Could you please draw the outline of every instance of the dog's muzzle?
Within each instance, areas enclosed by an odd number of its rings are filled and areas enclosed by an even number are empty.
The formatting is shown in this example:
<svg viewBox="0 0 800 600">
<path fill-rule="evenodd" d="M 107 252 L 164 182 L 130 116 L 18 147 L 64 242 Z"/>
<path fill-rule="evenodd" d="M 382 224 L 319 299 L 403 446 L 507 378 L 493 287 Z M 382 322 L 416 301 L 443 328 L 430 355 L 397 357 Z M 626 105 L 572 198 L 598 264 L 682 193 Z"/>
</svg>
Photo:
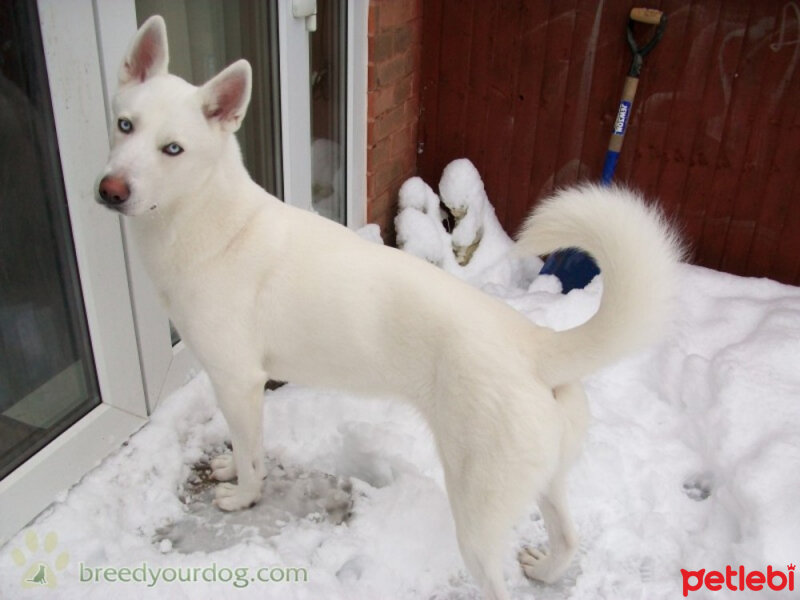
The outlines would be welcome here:
<svg viewBox="0 0 800 600">
<path fill-rule="evenodd" d="M 98 190 L 99 199 L 101 203 L 111 208 L 117 209 L 129 199 L 130 195 L 130 189 L 126 181 L 120 178 L 108 175 L 101 179 Z"/>
</svg>

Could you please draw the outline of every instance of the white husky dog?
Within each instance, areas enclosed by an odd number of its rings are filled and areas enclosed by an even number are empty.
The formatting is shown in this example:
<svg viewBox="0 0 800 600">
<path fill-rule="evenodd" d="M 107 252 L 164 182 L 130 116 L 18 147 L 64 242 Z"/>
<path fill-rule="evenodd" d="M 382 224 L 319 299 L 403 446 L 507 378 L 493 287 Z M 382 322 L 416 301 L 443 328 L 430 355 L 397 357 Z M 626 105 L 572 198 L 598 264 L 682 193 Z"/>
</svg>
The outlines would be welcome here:
<svg viewBox="0 0 800 600">
<path fill-rule="evenodd" d="M 549 550 L 522 549 L 519 559 L 527 576 L 550 583 L 564 573 L 577 547 L 576 535 L 565 504 L 565 475 L 578 450 L 587 422 L 586 400 L 579 379 L 651 339 L 666 318 L 680 247 L 660 216 L 629 191 L 586 186 L 558 193 L 535 210 L 518 238 L 522 251 L 539 254 L 570 246 L 583 247 L 597 259 L 604 275 L 604 294 L 598 313 L 581 327 L 559 333 L 536 326 L 506 304 L 401 251 L 367 242 L 345 227 L 283 203 L 253 183 L 245 169 L 234 133 L 244 118 L 251 91 L 251 68 L 245 60 L 237 61 L 199 88 L 167 72 L 168 55 L 165 22 L 155 15 L 138 30 L 120 71 L 111 154 L 98 189 L 99 201 L 133 219 L 132 228 L 145 264 L 180 334 L 207 370 L 230 429 L 233 453 L 212 460 L 213 476 L 219 480 L 214 503 L 227 512 L 246 508 L 259 500 L 265 471 L 262 441 L 263 389 L 268 378 L 409 400 L 425 418 L 435 436 L 463 559 L 489 599 L 507 599 L 502 567 L 503 545 L 515 521 L 531 500 L 537 499 L 549 535 Z"/>
</svg>

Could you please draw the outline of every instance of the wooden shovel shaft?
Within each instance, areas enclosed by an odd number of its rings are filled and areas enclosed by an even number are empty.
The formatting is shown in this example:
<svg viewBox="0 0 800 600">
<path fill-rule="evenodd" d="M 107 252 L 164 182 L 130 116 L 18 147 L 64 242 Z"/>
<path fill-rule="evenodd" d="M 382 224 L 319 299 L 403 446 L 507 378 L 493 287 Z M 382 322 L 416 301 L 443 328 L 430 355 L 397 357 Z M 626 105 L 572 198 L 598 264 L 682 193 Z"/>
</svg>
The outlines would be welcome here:
<svg viewBox="0 0 800 600">
<path fill-rule="evenodd" d="M 627 124 L 631 113 L 634 99 L 638 85 L 639 79 L 634 77 L 626 77 L 621 100 L 609 143 L 608 148 L 609 151 L 619 152 L 621 150 L 627 128 Z"/>
</svg>

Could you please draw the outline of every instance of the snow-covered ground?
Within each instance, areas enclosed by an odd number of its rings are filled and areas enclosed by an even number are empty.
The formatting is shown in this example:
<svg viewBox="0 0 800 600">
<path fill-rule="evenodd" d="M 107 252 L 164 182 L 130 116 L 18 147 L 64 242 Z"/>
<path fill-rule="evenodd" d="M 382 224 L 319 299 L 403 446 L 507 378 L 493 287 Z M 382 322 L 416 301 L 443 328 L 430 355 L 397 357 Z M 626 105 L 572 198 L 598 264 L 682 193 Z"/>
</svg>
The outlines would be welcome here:
<svg viewBox="0 0 800 600">
<path fill-rule="evenodd" d="M 270 469 L 262 502 L 248 511 L 227 515 L 212 508 L 204 463 L 225 448 L 226 426 L 214 402 L 208 377 L 200 374 L 160 405 L 148 424 L 0 550 L 0 598 L 188 598 L 373 599 L 379 600 L 480 598 L 459 557 L 439 464 L 426 424 L 408 406 L 290 385 L 265 394 L 265 447 Z M 518 525 L 506 556 L 506 574 L 513 598 L 658 599 L 682 598 L 680 569 L 777 568 L 800 561 L 800 289 L 765 280 L 745 279 L 686 265 L 675 313 L 663 342 L 590 377 L 586 382 L 593 418 L 583 454 L 570 477 L 570 503 L 582 541 L 579 554 L 563 580 L 551 586 L 528 582 L 516 564 L 515 553 L 521 544 L 542 544 L 547 539 L 534 503 Z M 563 297 L 549 275 L 528 282 L 530 271 L 506 256 L 490 269 L 503 277 L 469 277 L 540 324 L 562 329 L 579 323 L 595 311 L 601 292 L 601 280 Z M 257 582 L 262 567 L 305 568 L 306 583 Z M 110 567 L 105 577 L 134 579 L 130 582 L 81 582 L 99 567 Z M 41 590 L 35 581 L 43 563 L 51 590 Z M 735 598 L 759 597 L 759 593 L 728 593 Z M 163 581 L 175 577 L 198 582 Z"/>
</svg>

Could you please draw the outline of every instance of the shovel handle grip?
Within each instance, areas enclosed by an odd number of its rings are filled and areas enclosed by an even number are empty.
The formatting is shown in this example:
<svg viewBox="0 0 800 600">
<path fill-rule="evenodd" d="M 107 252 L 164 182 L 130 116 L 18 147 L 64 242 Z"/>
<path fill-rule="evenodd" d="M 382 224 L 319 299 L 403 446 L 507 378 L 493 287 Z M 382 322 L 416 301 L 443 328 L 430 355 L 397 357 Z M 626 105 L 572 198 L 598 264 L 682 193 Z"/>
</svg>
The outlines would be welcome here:
<svg viewBox="0 0 800 600">
<path fill-rule="evenodd" d="M 632 8 L 630 14 L 630 19 L 634 21 L 654 25 L 658 25 L 661 21 L 662 17 L 664 13 L 660 10 L 648 8 Z"/>
</svg>

